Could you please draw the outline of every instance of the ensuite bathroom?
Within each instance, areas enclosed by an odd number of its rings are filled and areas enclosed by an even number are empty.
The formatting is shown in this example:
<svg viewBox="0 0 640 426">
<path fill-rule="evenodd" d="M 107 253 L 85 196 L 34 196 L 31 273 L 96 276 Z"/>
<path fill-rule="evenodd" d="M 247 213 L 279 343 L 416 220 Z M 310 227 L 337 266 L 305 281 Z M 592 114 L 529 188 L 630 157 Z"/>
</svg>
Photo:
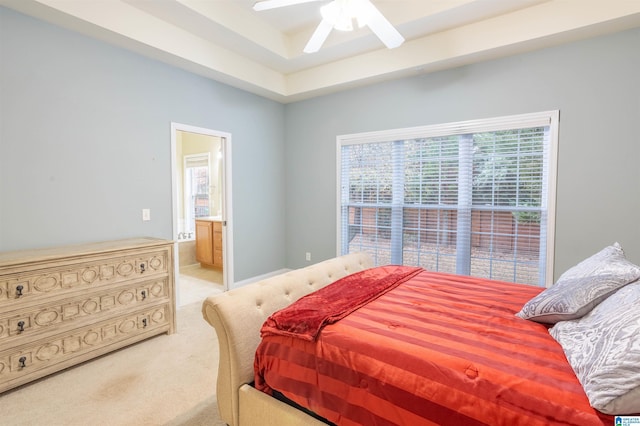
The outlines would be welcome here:
<svg viewBox="0 0 640 426">
<path fill-rule="evenodd" d="M 177 225 L 178 257 L 181 305 L 205 297 L 213 290 L 223 289 L 222 261 L 223 257 L 221 225 L 223 191 L 222 178 L 222 138 L 208 135 L 178 130 L 175 135 L 176 141 L 175 152 L 177 200 Z"/>
</svg>

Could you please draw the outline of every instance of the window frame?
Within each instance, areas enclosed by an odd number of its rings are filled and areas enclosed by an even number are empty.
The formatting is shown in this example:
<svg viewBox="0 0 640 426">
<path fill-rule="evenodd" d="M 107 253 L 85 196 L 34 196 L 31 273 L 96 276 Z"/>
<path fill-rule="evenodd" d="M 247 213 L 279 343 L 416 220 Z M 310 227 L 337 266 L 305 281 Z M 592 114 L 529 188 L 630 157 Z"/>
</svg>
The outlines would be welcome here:
<svg viewBox="0 0 640 426">
<path fill-rule="evenodd" d="M 184 226 L 183 228 L 185 233 L 195 233 L 195 221 L 199 216 L 195 216 L 195 206 L 192 202 L 192 196 L 197 195 L 192 193 L 190 184 L 191 182 L 190 173 L 190 169 L 202 167 L 207 169 L 207 187 L 209 199 L 208 202 L 208 209 L 211 210 L 211 198 L 210 194 L 211 190 L 211 152 L 202 152 L 200 153 L 188 154 L 184 155 L 183 162 L 183 182 L 184 192 L 183 196 L 184 210 Z"/>
<path fill-rule="evenodd" d="M 558 137 L 559 133 L 559 110 L 546 111 L 455 122 L 422 126 L 340 135 L 336 136 L 336 243 L 336 253 L 340 256 L 342 245 L 342 193 L 342 146 L 349 145 L 384 142 L 453 135 L 498 131 L 541 126 L 549 126 L 549 141 L 547 165 L 548 169 L 543 179 L 547 184 L 547 196 L 542 207 L 547 211 L 546 231 L 544 244 L 545 256 L 544 286 L 549 287 L 553 282 L 555 237 L 555 223 L 557 180 Z"/>
</svg>

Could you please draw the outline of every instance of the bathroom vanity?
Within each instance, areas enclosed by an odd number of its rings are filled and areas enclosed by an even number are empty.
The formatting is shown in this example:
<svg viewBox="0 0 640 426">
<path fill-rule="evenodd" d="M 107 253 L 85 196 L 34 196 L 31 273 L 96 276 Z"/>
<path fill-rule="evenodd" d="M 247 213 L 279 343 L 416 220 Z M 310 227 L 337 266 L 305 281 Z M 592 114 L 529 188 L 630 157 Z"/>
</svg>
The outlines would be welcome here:
<svg viewBox="0 0 640 426">
<path fill-rule="evenodd" d="M 204 267 L 222 269 L 223 265 L 222 227 L 222 222 L 221 217 L 206 217 L 196 218 L 195 222 L 196 256 L 196 260 Z"/>
</svg>

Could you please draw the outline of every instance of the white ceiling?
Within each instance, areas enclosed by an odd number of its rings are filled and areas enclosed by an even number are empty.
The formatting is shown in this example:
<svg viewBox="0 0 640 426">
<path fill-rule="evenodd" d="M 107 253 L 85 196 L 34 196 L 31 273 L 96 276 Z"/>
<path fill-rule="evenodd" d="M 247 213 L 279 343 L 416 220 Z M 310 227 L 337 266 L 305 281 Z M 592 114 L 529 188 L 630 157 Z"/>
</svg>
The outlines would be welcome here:
<svg viewBox="0 0 640 426">
<path fill-rule="evenodd" d="M 330 0 L 321 0 L 274 10 L 255 12 L 252 8 L 255 0 L 0 0 L 0 4 L 21 12 L 114 44 L 245 90 L 282 102 L 290 102 L 369 83 L 439 70 L 640 26 L 640 0 L 371 0 L 407 40 L 401 47 L 389 50 L 366 28 L 347 33 L 333 31 L 319 52 L 307 55 L 301 51 L 320 21 L 319 8 Z"/>
</svg>

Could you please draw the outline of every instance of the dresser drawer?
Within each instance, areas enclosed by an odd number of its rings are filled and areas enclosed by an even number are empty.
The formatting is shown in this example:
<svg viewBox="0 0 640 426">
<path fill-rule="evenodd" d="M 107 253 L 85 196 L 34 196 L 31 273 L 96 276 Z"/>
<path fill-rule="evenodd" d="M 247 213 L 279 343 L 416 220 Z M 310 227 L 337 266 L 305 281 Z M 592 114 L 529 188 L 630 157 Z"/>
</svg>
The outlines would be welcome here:
<svg viewBox="0 0 640 426">
<path fill-rule="evenodd" d="M 169 331 L 171 327 L 171 304 L 165 304 L 140 310 L 115 318 L 93 324 L 61 334 L 27 344 L 0 351 L 0 392 L 11 388 L 102 354 L 127 345 L 151 336 Z"/>
<path fill-rule="evenodd" d="M 93 323 L 103 317 L 116 314 L 125 309 L 138 309 L 142 306 L 170 300 L 171 292 L 167 276 L 156 280 L 140 282 L 135 285 L 116 288 L 109 288 L 93 294 L 78 296 L 42 306 L 35 306 L 29 309 L 21 309 L 17 311 L 9 311 L 0 315 L 0 347 L 12 339 L 20 340 L 52 330 L 57 331 L 59 327 L 77 327 L 88 321 Z"/>
<path fill-rule="evenodd" d="M 0 309 L 9 305 L 36 301 L 53 297 L 62 296 L 72 291 L 99 288 L 103 286 L 117 284 L 160 274 L 165 275 L 169 274 L 170 254 L 169 249 L 157 249 L 148 252 L 132 251 L 130 254 L 98 257 L 93 260 L 89 259 L 52 267 L 46 264 L 36 265 L 29 270 L 16 272 L 4 273 L 0 270 Z"/>
</svg>

